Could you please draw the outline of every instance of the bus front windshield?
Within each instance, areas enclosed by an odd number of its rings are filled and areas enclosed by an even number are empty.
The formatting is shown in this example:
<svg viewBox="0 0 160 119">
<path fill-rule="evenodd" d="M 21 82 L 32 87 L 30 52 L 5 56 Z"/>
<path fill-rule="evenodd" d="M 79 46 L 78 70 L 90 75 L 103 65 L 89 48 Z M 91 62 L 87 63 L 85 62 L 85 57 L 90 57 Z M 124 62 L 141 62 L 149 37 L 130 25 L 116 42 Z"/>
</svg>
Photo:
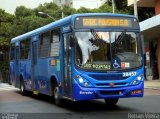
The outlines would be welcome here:
<svg viewBox="0 0 160 119">
<path fill-rule="evenodd" d="M 76 32 L 75 34 L 77 42 L 76 44 L 75 53 L 75 62 L 78 67 L 86 69 L 99 70 L 114 70 L 127 69 L 136 68 L 142 65 L 142 60 L 140 46 L 140 42 L 138 36 L 138 34 L 134 32 L 124 32 L 126 31 L 120 32 L 105 32 L 90 30 L 92 31 L 82 32 Z"/>
</svg>

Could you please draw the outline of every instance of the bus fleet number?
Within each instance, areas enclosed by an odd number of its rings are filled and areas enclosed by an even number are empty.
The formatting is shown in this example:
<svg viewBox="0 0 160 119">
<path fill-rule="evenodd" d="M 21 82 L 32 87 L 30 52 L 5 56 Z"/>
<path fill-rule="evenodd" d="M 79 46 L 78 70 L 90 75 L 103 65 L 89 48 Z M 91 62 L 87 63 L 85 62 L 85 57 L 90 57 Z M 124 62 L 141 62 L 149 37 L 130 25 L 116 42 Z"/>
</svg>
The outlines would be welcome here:
<svg viewBox="0 0 160 119">
<path fill-rule="evenodd" d="M 136 76 L 136 72 L 124 72 L 123 75 L 123 77 Z"/>
</svg>

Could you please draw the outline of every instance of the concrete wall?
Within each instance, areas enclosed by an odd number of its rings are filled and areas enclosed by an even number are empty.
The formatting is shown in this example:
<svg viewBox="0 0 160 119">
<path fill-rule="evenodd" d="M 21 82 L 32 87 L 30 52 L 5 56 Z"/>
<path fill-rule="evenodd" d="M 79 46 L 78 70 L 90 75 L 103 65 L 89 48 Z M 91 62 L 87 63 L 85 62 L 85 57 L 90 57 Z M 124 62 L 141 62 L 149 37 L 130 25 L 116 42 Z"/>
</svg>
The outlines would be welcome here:
<svg viewBox="0 0 160 119">
<path fill-rule="evenodd" d="M 154 7 L 155 5 L 155 1 L 153 0 L 137 0 L 137 6 L 140 7 Z M 128 6 L 134 6 L 134 0 L 127 0 L 128 2 Z"/>
</svg>

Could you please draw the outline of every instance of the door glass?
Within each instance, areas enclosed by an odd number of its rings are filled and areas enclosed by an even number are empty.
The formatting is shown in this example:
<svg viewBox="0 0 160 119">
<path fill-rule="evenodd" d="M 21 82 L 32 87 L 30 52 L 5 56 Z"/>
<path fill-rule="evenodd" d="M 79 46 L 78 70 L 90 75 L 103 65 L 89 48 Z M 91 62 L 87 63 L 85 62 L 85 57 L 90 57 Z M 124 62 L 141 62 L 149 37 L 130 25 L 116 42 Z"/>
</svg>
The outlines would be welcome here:
<svg viewBox="0 0 160 119">
<path fill-rule="evenodd" d="M 37 42 L 33 42 L 33 64 L 37 64 Z"/>
<path fill-rule="evenodd" d="M 72 88 L 71 73 L 71 47 L 69 45 L 69 39 L 70 33 L 66 33 L 68 34 L 63 34 L 64 42 L 64 78 L 63 83 L 64 81 L 63 85 L 64 83 L 63 87 L 64 85 L 64 93 L 69 97 L 71 97 L 72 92 Z"/>
<path fill-rule="evenodd" d="M 19 47 L 16 47 L 16 60 L 20 59 L 19 58 Z"/>
<path fill-rule="evenodd" d="M 64 64 L 67 68 L 67 70 L 65 72 L 65 78 L 69 78 L 70 80 L 71 76 L 71 47 L 69 45 L 69 38 L 70 34 L 69 33 L 67 34 L 62 35 L 64 36 Z"/>
</svg>

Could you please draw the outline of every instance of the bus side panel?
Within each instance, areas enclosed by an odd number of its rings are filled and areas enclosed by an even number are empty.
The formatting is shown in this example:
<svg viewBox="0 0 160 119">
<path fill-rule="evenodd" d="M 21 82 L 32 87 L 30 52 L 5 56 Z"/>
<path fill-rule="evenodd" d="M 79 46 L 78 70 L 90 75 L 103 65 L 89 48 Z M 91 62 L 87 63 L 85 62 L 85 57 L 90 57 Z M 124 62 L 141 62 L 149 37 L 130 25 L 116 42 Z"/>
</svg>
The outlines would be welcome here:
<svg viewBox="0 0 160 119">
<path fill-rule="evenodd" d="M 35 86 L 35 90 L 36 90 L 40 93 L 45 94 L 49 94 L 48 90 L 47 90 L 49 87 L 48 82 L 49 78 L 48 73 L 48 59 L 46 58 L 40 58 L 39 60 L 38 58 L 37 65 L 37 69 L 35 69 L 36 71 L 36 77 L 35 75 L 36 78 L 34 80 Z"/>
<path fill-rule="evenodd" d="M 25 77 L 26 81 L 25 85 L 27 90 L 32 90 L 32 86 L 31 73 L 31 60 L 27 60 L 26 63 L 25 69 L 26 67 L 25 72 L 25 73 L 26 79 Z"/>
<path fill-rule="evenodd" d="M 19 78 L 20 74 L 20 69 L 19 65 L 20 65 L 19 59 L 20 55 L 20 49 L 18 45 L 19 45 L 17 42 L 17 45 L 15 49 L 15 63 L 14 67 L 15 73 L 15 87 L 20 88 L 20 82 Z"/>
<path fill-rule="evenodd" d="M 50 95 L 51 95 L 50 88 L 51 88 L 50 81 L 51 77 L 54 76 L 59 79 L 55 79 L 58 80 L 59 80 L 60 68 L 59 59 L 53 58 L 40 58 L 42 59 L 38 59 L 38 70 L 37 68 L 38 72 L 38 76 L 35 77 L 37 77 L 35 81 L 34 81 L 36 86 L 35 87 L 38 92 L 43 94 Z M 55 62 L 55 65 L 51 66 L 50 64 L 51 60 L 55 60 L 56 64 Z"/>
<path fill-rule="evenodd" d="M 20 74 L 22 77 L 21 81 L 22 80 L 24 82 L 25 90 L 27 90 L 31 91 L 32 87 L 31 82 L 31 61 L 29 60 L 21 60 L 20 63 Z"/>
<path fill-rule="evenodd" d="M 16 72 L 15 67 L 15 61 L 13 60 L 14 61 L 10 61 L 10 68 L 9 66 L 10 72 L 10 80 L 11 84 L 15 86 L 16 81 L 15 78 L 15 72 L 16 74 L 15 70 Z"/>
<path fill-rule="evenodd" d="M 51 58 L 48 60 L 49 66 L 49 86 L 50 86 L 48 90 L 49 92 L 50 90 L 49 89 L 53 88 L 51 84 L 50 85 L 51 81 L 51 77 L 54 77 L 57 82 L 57 83 L 61 82 L 62 72 L 59 70 L 61 69 L 60 66 L 60 61 L 59 57 L 53 57 L 55 58 Z M 55 65 L 50 63 L 52 62 L 50 61 L 55 61 Z M 50 92 L 50 95 L 54 95 L 52 93 L 54 92 Z"/>
</svg>

